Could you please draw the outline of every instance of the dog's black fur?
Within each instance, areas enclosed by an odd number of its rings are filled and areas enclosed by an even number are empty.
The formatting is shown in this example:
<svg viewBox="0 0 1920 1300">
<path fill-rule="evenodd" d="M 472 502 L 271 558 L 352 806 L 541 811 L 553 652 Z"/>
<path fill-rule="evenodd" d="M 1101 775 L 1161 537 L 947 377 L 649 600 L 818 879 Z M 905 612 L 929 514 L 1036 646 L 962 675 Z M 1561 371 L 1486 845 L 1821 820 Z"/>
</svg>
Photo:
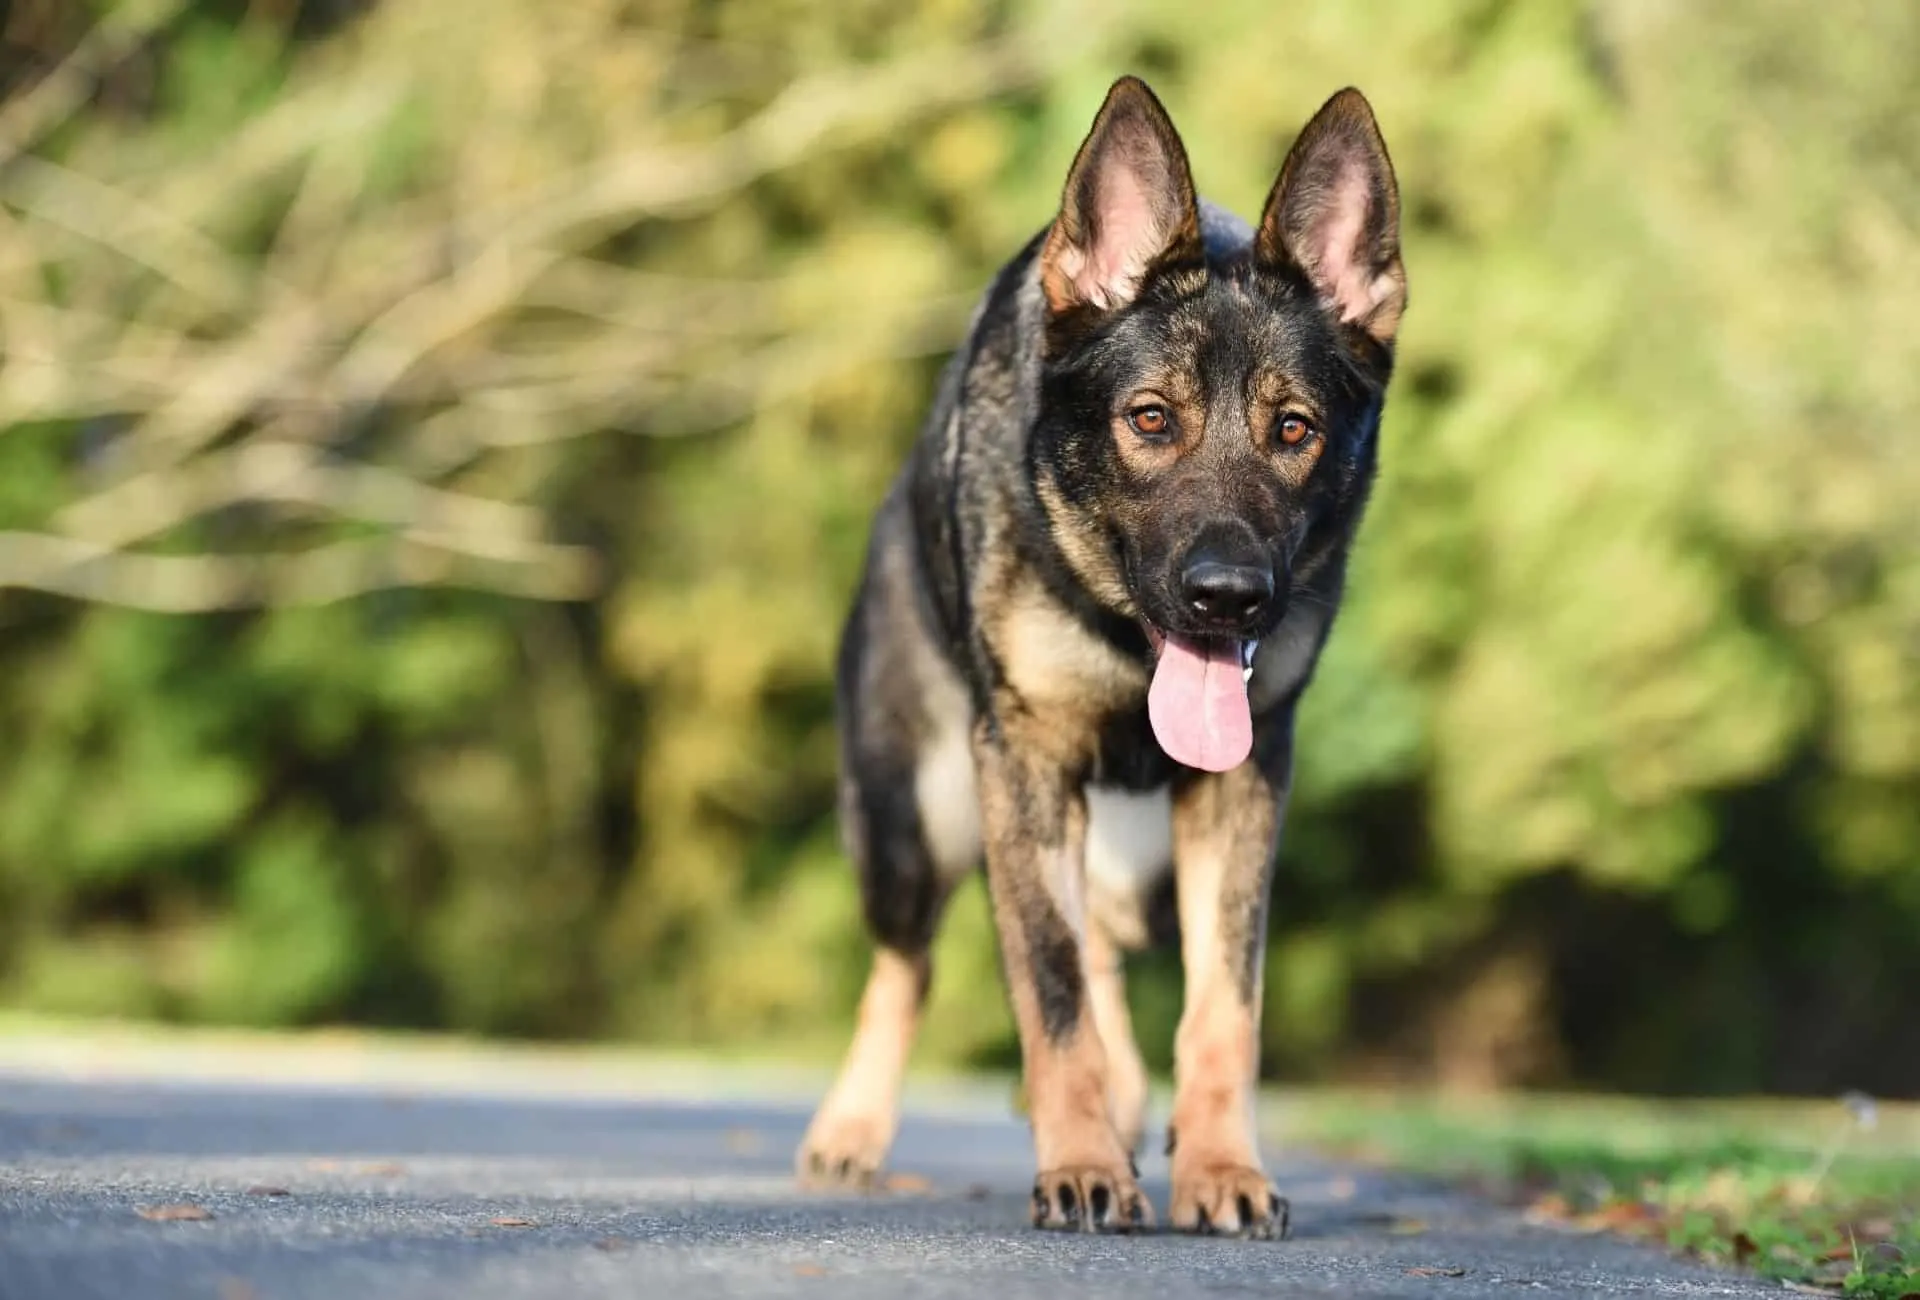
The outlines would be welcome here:
<svg viewBox="0 0 1920 1300">
<path fill-rule="evenodd" d="M 1187 1004 L 1176 1049 L 1174 1224 L 1268 1236 L 1284 1230 L 1285 1205 L 1265 1183 L 1250 1128 L 1269 876 L 1290 774 L 1294 711 L 1331 624 L 1378 456 L 1378 430 L 1404 298 L 1395 178 L 1368 104 L 1356 90 L 1335 94 L 1300 134 L 1256 228 L 1196 198 L 1179 136 L 1145 84 L 1125 77 L 1114 85 L 1069 175 L 1059 216 L 998 274 L 944 377 L 921 439 L 880 510 L 839 660 L 843 820 L 879 953 L 849 1060 L 800 1153 L 803 1173 L 828 1179 L 870 1176 L 892 1136 L 899 1073 L 931 972 L 927 956 L 947 893 L 984 855 L 1023 1054 L 1039 1163 L 1034 1220 L 1045 1226 L 1126 1229 L 1150 1218 L 1130 1160 L 1143 1126 L 1144 1078 L 1119 996 L 1117 951 L 1177 930 L 1188 969 Z M 1170 758 L 1148 717 L 1148 687 L 1168 636 L 1206 647 L 1257 641 L 1247 692 L 1254 739 L 1247 762 L 1203 772 Z"/>
</svg>

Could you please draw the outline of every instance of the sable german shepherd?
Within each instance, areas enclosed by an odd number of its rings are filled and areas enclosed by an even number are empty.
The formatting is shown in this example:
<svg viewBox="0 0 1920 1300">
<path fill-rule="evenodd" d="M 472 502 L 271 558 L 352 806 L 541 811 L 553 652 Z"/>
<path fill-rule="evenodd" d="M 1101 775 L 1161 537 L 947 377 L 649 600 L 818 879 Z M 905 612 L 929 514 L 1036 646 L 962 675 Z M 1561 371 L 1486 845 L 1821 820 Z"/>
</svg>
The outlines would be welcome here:
<svg viewBox="0 0 1920 1300">
<path fill-rule="evenodd" d="M 1038 1171 L 1031 1199 L 1035 1226 L 1123 1232 L 1153 1221 L 1132 1157 L 1141 1139 L 1148 1082 L 1125 1009 L 1119 951 L 1178 936 L 1186 977 L 1168 1146 L 1175 1228 L 1263 1237 L 1285 1235 L 1288 1209 L 1263 1173 L 1253 1120 L 1268 894 L 1290 776 L 1295 711 L 1330 627 L 1377 460 L 1378 429 L 1405 297 L 1395 176 L 1368 101 L 1355 89 L 1334 94 L 1297 137 L 1256 227 L 1196 197 L 1180 136 L 1145 83 L 1116 81 L 1072 165 L 1057 218 L 997 275 L 946 373 L 916 449 L 880 509 L 838 662 L 842 821 L 877 950 L 850 1050 L 798 1153 L 803 1178 L 860 1183 L 875 1175 L 894 1134 L 903 1068 L 931 977 L 929 948 L 949 892 L 984 856 L 1005 978 L 1018 1025 Z"/>
</svg>

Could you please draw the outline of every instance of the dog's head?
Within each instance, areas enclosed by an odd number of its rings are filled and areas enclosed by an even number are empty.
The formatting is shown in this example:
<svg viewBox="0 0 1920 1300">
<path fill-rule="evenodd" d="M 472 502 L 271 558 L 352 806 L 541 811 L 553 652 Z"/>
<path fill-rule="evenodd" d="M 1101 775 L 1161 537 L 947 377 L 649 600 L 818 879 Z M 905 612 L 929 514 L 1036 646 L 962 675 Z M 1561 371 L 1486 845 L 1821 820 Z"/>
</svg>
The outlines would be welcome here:
<svg viewBox="0 0 1920 1300">
<path fill-rule="evenodd" d="M 1287 158 L 1255 231 L 1197 202 L 1183 145 L 1165 111 L 1143 82 L 1125 77 L 1114 85 L 1074 163 L 1058 217 L 1041 244 L 1038 268 L 1046 315 L 1041 401 L 1034 441 L 1038 487 L 1056 542 L 1087 588 L 1112 609 L 1142 621 L 1157 660 L 1150 708 L 1163 748 L 1194 767 L 1231 766 L 1246 755 L 1237 733 L 1249 725 L 1244 674 L 1259 640 L 1278 628 L 1295 593 L 1309 599 L 1320 566 L 1336 565 L 1361 511 L 1376 460 L 1373 446 L 1406 293 L 1399 248 L 1397 188 L 1389 159 L 1366 98 L 1351 88 L 1334 95 L 1307 124 Z"/>
</svg>

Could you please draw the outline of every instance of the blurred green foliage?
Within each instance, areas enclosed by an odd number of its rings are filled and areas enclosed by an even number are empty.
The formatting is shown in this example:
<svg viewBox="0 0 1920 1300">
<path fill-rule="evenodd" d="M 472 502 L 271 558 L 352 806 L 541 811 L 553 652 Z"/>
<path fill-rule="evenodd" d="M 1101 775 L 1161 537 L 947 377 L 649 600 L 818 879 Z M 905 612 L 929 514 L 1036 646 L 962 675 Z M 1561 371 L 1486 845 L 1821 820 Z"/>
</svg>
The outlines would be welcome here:
<svg viewBox="0 0 1920 1300">
<path fill-rule="evenodd" d="M 1378 488 L 1347 605 L 1308 705 L 1268 970 L 1267 1069 L 1284 1077 L 1435 1077 L 1459 1084 L 1570 1079 L 1640 1088 L 1920 1089 L 1920 454 L 1919 8 L 1899 0 L 1767 0 L 1733 9 L 1634 0 L 1077 6 L 1060 0 L 821 4 L 631 0 L 115 5 L 10 5 L 13 105 L 98 16 L 152 22 L 32 144 L 52 174 L 0 163 L 8 237 L 42 239 L 35 290 L 75 321 L 142 323 L 63 351 L 54 378 L 13 364 L 36 317 L 12 303 L 0 449 L 0 530 L 47 530 L 100 487 L 100 450 L 167 395 L 139 397 L 126 352 L 162 378 L 208 340 L 272 343 L 269 315 L 289 293 L 350 302 L 401 247 L 440 249 L 461 291 L 509 282 L 484 336 L 450 327 L 413 369 L 453 379 L 320 409 L 376 465 L 435 461 L 461 491 L 537 507 L 559 538 L 598 549 L 611 580 L 583 601 L 399 583 L 330 604 L 173 615 L 0 589 L 0 1000 L 34 1009 L 257 1023 L 361 1021 L 830 1050 L 848 1019 L 867 953 L 832 818 L 831 653 L 873 508 L 913 434 L 941 357 L 990 272 L 1049 217 L 1068 161 L 1112 76 L 1137 70 L 1166 98 L 1212 198 L 1254 211 L 1299 123 L 1340 84 L 1369 92 L 1401 173 L 1412 294 Z M 560 193 L 594 163 L 652 150 L 636 184 L 667 196 L 597 223 L 566 267 L 469 246 L 487 205 Z M 980 889 L 959 898 L 944 936 L 926 1053 L 950 1060 L 1005 1059 L 1011 1043 Z M 191 554 L 229 537 L 352 539 L 355 526 L 231 510 L 157 530 L 154 553 Z M 1177 960 L 1142 959 L 1131 996 L 1160 1061 L 1178 1004 Z M 54 205 L 58 176 L 86 178 L 115 236 Z M 753 125 L 779 113 L 852 122 L 800 147 Z M 400 325 L 373 310 L 310 347 L 346 352 Z"/>
</svg>

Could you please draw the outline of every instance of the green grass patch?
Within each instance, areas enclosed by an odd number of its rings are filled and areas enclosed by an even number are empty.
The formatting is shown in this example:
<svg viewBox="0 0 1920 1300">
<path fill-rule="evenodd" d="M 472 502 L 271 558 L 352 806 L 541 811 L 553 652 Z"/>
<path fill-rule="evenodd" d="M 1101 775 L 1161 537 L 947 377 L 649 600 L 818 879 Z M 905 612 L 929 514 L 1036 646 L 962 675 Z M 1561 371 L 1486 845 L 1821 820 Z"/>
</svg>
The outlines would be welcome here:
<svg viewBox="0 0 1920 1300">
<path fill-rule="evenodd" d="M 1696 1259 L 1750 1271 L 1799 1289 L 1891 1300 L 1920 1296 L 1920 1107 L 1879 1104 L 1855 1095 L 1834 1103 L 1769 1102 L 1667 1103 L 1604 1098 L 1537 1096 L 1459 1101 L 1420 1095 L 1367 1094 L 1356 1097 L 1316 1093 L 1275 1096 L 1269 1113 L 1275 1137 L 1310 1143 L 1353 1158 L 1443 1175 L 1521 1207 L 1536 1223 L 1569 1231 L 1618 1232 L 1653 1240 Z"/>
</svg>

